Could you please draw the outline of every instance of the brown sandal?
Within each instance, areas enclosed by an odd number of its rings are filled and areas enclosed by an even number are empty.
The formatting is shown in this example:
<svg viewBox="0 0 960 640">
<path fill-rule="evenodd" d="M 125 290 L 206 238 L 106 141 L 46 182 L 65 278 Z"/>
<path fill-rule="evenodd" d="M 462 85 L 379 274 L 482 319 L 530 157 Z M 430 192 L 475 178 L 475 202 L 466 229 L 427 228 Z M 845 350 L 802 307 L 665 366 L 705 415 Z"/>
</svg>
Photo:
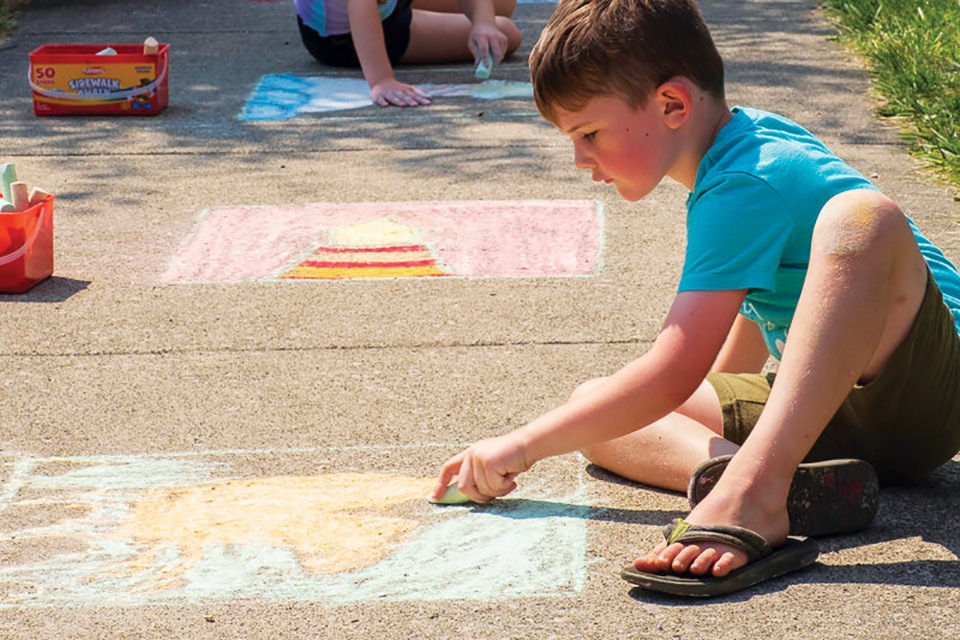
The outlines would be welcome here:
<svg viewBox="0 0 960 640">
<path fill-rule="evenodd" d="M 827 536 L 853 532 L 864 529 L 873 522 L 879 506 L 879 485 L 876 472 L 867 461 L 853 459 L 834 460 L 801 464 L 796 471 L 788 494 L 787 507 L 790 523 L 790 534 L 802 536 Z M 691 507 L 696 506 L 715 486 L 733 455 L 728 455 L 707 460 L 695 470 L 689 482 L 687 494 Z"/>
</svg>

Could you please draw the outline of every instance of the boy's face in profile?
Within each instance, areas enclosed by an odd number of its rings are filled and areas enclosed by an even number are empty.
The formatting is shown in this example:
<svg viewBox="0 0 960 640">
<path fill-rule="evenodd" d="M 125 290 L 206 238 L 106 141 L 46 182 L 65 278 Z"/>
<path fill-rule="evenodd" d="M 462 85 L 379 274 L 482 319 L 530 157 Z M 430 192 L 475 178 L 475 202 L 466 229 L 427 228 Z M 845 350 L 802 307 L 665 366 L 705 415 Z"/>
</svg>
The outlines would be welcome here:
<svg viewBox="0 0 960 640">
<path fill-rule="evenodd" d="M 671 130 L 666 126 L 662 117 L 662 105 L 655 95 L 634 110 L 625 100 L 615 96 L 600 96 L 592 99 L 580 110 L 568 111 L 559 106 L 554 108 L 555 119 L 554 124 L 574 142 L 574 164 L 579 168 L 591 170 L 593 181 L 613 184 L 623 198 L 629 201 L 639 200 L 652 191 L 668 173 L 676 157 Z"/>
</svg>

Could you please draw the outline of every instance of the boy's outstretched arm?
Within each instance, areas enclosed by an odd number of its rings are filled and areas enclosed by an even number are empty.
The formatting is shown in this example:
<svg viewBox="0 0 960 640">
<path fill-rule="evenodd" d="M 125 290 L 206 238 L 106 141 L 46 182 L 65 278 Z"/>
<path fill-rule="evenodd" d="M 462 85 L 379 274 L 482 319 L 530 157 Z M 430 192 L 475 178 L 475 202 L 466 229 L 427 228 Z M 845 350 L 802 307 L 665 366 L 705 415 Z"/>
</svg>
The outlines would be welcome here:
<svg viewBox="0 0 960 640">
<path fill-rule="evenodd" d="M 711 368 L 728 336 L 746 292 L 738 290 L 683 292 L 677 295 L 664 325 L 650 350 L 612 375 L 590 392 L 573 398 L 522 427 L 502 436 L 483 440 L 450 459 L 443 465 L 433 496 L 439 497 L 455 475 L 461 491 L 474 501 L 483 502 L 507 494 L 515 488 L 515 477 L 541 459 L 581 449 L 588 445 L 622 436 L 652 423 L 677 409 L 697 388 Z"/>
</svg>

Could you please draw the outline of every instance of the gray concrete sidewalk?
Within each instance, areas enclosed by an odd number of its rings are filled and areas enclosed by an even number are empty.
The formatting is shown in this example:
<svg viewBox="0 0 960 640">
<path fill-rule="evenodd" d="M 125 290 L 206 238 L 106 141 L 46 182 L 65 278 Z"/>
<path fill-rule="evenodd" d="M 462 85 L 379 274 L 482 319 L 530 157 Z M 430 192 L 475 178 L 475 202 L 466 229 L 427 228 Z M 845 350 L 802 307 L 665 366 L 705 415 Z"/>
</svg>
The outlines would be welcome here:
<svg viewBox="0 0 960 640">
<path fill-rule="evenodd" d="M 960 535 L 951 516 L 960 506 L 960 462 L 949 463 L 922 487 L 885 490 L 877 524 L 862 534 L 823 540 L 820 563 L 808 571 L 720 600 L 694 603 L 639 594 L 618 578 L 620 567 L 657 538 L 659 525 L 684 512 L 683 498 L 618 482 L 572 455 L 544 462 L 525 475 L 516 498 L 490 507 L 439 511 L 412 496 L 460 446 L 519 425 L 558 403 L 582 380 L 607 373 L 647 349 L 671 300 L 682 259 L 684 189 L 665 183 L 642 203 L 627 203 L 574 168 L 568 142 L 537 117 L 530 99 L 441 98 L 428 108 L 409 110 L 368 108 L 255 123 L 236 117 L 264 74 L 360 76 L 317 66 L 301 47 L 290 3 L 248 0 L 124 2 L 120 0 L 35 0 L 21 10 L 12 48 L 0 51 L 0 162 L 15 162 L 20 176 L 55 193 L 56 276 L 23 295 L 0 295 L 0 636 L 15 638 L 615 638 L 955 638 L 960 636 Z M 260 207 L 269 216 L 310 204 L 557 200 L 598 202 L 603 243 L 597 266 L 588 275 L 384 279 L 302 282 L 262 280 L 170 282 L 165 278 L 192 238 L 219 209 Z M 723 0 L 702 7 L 727 63 L 730 102 L 778 111 L 806 125 L 898 201 L 950 258 L 960 260 L 957 204 L 907 157 L 893 130 L 873 119 L 867 78 L 808 0 Z M 39 118 L 32 115 L 27 53 L 48 43 L 137 43 L 150 34 L 171 46 L 170 107 L 155 118 Z M 526 43 L 493 79 L 525 82 L 527 55 L 553 5 L 521 4 L 515 14 Z M 410 82 L 472 83 L 471 67 L 402 68 L 399 77 Z M 403 479 L 408 492 L 379 496 L 381 473 Z M 505 226 L 503 239 L 521 232 Z"/>
</svg>

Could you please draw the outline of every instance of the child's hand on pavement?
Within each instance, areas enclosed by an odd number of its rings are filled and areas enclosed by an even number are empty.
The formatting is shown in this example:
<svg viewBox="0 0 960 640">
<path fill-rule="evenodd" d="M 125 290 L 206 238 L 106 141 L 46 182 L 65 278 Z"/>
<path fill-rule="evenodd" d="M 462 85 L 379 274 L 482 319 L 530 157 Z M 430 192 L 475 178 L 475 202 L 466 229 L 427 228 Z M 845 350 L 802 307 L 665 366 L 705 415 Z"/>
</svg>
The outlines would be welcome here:
<svg viewBox="0 0 960 640">
<path fill-rule="evenodd" d="M 460 490 L 473 501 L 482 503 L 507 494 L 516 488 L 515 477 L 530 468 L 522 445 L 511 434 L 480 441 L 448 460 L 441 468 L 441 474 L 432 494 L 435 499 L 440 499 L 455 475 Z"/>
<path fill-rule="evenodd" d="M 400 82 L 392 78 L 387 78 L 371 87 L 371 100 L 383 107 L 392 105 L 402 107 L 413 107 L 431 104 L 430 98 L 417 87 Z"/>
</svg>

